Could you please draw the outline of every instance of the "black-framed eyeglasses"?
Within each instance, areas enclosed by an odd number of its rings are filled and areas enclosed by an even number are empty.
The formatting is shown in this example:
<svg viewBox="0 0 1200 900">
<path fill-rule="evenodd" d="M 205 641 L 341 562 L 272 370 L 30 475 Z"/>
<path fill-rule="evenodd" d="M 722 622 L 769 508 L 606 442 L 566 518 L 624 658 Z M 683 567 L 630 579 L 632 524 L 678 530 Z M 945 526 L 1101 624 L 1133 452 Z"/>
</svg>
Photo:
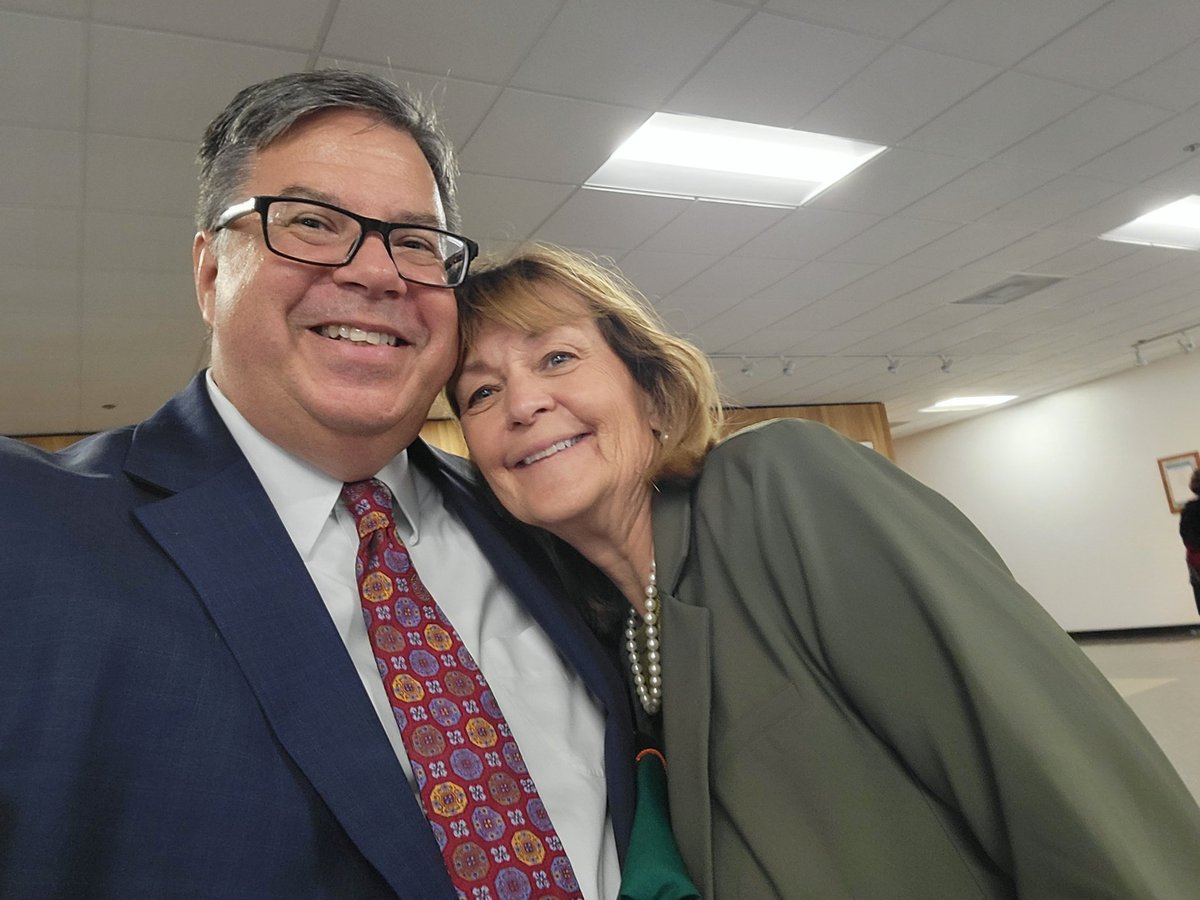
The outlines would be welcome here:
<svg viewBox="0 0 1200 900">
<path fill-rule="evenodd" d="M 289 260 L 327 267 L 338 267 L 350 263 L 370 232 L 378 233 L 388 248 L 398 273 L 405 281 L 435 287 L 456 287 L 465 280 L 471 260 L 478 255 L 478 244 L 464 237 L 438 228 L 416 224 L 388 222 L 363 216 L 325 202 L 305 198 L 281 196 L 255 196 L 229 207 L 216 220 L 212 230 L 219 231 L 241 217 L 254 213 L 260 216 L 265 244 L 270 251 Z"/>
</svg>

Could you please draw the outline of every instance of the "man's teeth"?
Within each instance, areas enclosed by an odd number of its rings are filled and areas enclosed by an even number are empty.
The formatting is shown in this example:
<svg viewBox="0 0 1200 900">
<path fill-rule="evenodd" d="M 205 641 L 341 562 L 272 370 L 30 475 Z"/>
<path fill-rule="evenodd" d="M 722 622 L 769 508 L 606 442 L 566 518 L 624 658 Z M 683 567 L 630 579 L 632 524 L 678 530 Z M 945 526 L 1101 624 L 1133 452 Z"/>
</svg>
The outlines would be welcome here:
<svg viewBox="0 0 1200 900">
<path fill-rule="evenodd" d="M 344 325 L 325 325 L 318 330 L 323 336 L 334 339 L 349 340 L 353 342 L 375 345 L 398 346 L 400 342 L 397 337 L 377 332 L 363 330 L 355 327 Z"/>
<path fill-rule="evenodd" d="M 553 455 L 574 445 L 579 442 L 582 438 L 578 436 L 557 442 L 544 450 L 526 457 L 520 461 L 520 465 L 526 466 Z"/>
</svg>

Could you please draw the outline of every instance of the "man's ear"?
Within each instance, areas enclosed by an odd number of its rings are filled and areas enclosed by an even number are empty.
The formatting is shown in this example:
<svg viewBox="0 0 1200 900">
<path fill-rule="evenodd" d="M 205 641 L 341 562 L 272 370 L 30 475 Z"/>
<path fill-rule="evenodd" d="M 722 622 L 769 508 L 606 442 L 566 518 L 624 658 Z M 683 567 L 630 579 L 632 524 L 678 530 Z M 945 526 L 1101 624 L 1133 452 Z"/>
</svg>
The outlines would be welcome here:
<svg viewBox="0 0 1200 900">
<path fill-rule="evenodd" d="M 218 268 L 215 244 L 216 236 L 207 231 L 199 231 L 195 236 L 193 244 L 193 270 L 197 301 L 205 322 L 211 329 L 213 321 L 217 272 Z"/>
</svg>

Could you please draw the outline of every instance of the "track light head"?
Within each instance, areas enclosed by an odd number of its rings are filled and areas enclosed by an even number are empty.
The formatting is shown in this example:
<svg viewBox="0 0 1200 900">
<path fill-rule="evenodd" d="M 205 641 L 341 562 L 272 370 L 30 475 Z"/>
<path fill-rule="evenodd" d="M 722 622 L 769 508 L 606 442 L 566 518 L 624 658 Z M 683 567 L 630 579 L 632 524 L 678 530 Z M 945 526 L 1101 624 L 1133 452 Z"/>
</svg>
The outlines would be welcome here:
<svg viewBox="0 0 1200 900">
<path fill-rule="evenodd" d="M 1178 341 L 1180 348 L 1186 353 L 1192 353 L 1195 349 L 1195 343 L 1191 336 L 1185 331 L 1183 331 Z"/>
<path fill-rule="evenodd" d="M 752 361 L 748 361 L 744 356 L 741 359 L 742 364 L 740 370 L 741 374 L 746 377 L 753 377 L 754 373 L 754 365 Z"/>
<path fill-rule="evenodd" d="M 952 360 L 945 356 L 940 356 L 941 364 L 940 368 L 943 373 L 949 374 L 951 370 Z"/>
<path fill-rule="evenodd" d="M 1148 365 L 1145 357 L 1141 345 L 1134 345 L 1135 365 L 1140 367 Z"/>
<path fill-rule="evenodd" d="M 781 371 L 782 375 L 787 376 L 793 375 L 795 367 L 795 360 L 791 359 L 781 358 Z"/>
<path fill-rule="evenodd" d="M 889 355 L 887 358 L 887 371 L 891 374 L 896 374 L 900 366 L 900 361 L 897 359 Z"/>
</svg>

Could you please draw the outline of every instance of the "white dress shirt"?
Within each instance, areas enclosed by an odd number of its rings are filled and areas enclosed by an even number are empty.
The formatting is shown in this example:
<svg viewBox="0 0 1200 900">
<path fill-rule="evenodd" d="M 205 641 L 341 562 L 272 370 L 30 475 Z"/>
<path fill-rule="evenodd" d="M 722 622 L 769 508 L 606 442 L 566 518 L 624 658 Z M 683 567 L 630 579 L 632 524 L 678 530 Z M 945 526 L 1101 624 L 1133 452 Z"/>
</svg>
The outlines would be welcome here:
<svg viewBox="0 0 1200 900">
<path fill-rule="evenodd" d="M 422 579 L 478 663 L 502 709 L 587 899 L 616 898 L 619 870 L 606 796 L 603 752 L 605 720 L 595 700 L 577 674 L 562 659 L 547 636 L 497 576 L 468 531 L 445 507 L 436 486 L 408 464 L 407 453 L 401 453 L 376 475 L 394 493 L 397 529 Z M 365 630 L 354 572 L 359 543 L 353 517 L 339 500 L 342 483 L 282 450 L 257 432 L 218 389 L 209 371 L 207 387 L 217 411 L 254 470 L 308 570 L 343 641 L 399 761 L 413 784 L 408 758 Z"/>
</svg>

